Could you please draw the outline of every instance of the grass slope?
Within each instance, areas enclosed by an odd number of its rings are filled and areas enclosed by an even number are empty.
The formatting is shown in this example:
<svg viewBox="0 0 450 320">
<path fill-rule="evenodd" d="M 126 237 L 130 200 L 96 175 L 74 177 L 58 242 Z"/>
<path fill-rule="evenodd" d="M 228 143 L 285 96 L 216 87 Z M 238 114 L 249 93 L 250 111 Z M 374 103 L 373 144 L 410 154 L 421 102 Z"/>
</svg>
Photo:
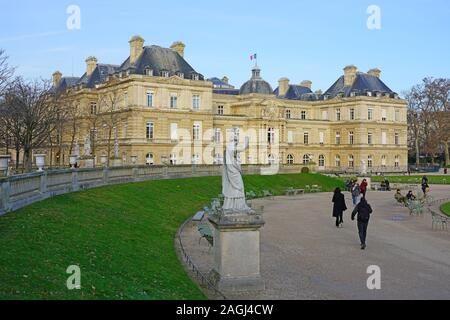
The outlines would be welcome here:
<svg viewBox="0 0 450 320">
<path fill-rule="evenodd" d="M 421 175 L 417 175 L 415 176 L 386 176 L 390 183 L 395 183 L 416 184 L 420 184 L 421 182 L 422 177 Z M 450 175 L 446 176 L 447 175 L 427 175 L 429 185 L 430 184 L 450 184 Z M 383 181 L 385 177 L 381 176 L 372 176 L 372 178 L 371 178 L 373 182 L 379 182 Z"/>
<path fill-rule="evenodd" d="M 440 208 L 442 212 L 449 216 L 450 216 L 450 202 L 442 204 L 442 206 Z"/>
<path fill-rule="evenodd" d="M 188 217 L 220 193 L 221 189 L 220 177 L 203 177 L 174 180 L 163 180 L 112 186 L 59 196 L 37 203 L 0 217 L 0 299 L 205 299 L 204 295 L 186 274 L 176 255 L 174 241 L 177 229 Z M 307 184 L 321 184 L 325 191 L 330 191 L 336 186 L 343 186 L 341 181 L 316 174 L 294 174 L 271 176 L 245 176 L 246 190 L 260 191 L 267 188 L 279 194 L 287 187 L 301 187 Z M 81 290 L 68 290 L 65 283 L 70 275 L 65 272 L 69 265 L 79 265 L 81 269 Z"/>
</svg>

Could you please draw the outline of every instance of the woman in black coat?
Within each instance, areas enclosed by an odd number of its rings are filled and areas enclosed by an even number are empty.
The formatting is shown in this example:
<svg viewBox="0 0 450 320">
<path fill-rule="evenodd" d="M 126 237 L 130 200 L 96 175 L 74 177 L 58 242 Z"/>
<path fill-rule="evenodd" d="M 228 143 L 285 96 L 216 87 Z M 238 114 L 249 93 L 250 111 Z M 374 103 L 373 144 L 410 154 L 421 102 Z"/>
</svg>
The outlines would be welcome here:
<svg viewBox="0 0 450 320">
<path fill-rule="evenodd" d="M 338 227 L 343 224 L 343 212 L 348 209 L 347 208 L 344 196 L 341 191 L 340 188 L 336 188 L 334 192 L 333 198 L 332 201 L 334 203 L 333 208 L 333 215 L 336 219 L 336 227 Z"/>
</svg>

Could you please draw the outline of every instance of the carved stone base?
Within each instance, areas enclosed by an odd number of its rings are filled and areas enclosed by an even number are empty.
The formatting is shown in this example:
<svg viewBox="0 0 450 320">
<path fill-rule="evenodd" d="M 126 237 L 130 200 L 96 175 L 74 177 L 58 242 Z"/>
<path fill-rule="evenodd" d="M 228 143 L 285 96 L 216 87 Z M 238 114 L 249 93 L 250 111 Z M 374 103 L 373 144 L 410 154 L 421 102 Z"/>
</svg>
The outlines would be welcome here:
<svg viewBox="0 0 450 320">
<path fill-rule="evenodd" d="M 212 280 L 220 291 L 241 291 L 264 290 L 264 282 L 261 278 L 260 273 L 260 229 L 265 223 L 260 214 L 241 212 L 227 212 L 226 214 L 209 216 L 209 220 L 214 228 L 214 267 L 210 274 Z"/>
</svg>

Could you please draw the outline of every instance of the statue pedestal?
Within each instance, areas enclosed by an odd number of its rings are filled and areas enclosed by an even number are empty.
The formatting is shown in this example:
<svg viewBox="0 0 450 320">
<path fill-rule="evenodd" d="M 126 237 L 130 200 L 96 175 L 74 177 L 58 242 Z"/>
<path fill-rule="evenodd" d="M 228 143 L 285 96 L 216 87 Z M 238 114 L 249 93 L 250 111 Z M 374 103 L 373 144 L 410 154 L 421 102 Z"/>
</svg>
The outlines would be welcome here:
<svg viewBox="0 0 450 320">
<path fill-rule="evenodd" d="M 209 219 L 214 228 L 214 267 L 210 274 L 211 279 L 216 286 L 221 291 L 243 291 L 264 290 L 265 286 L 260 274 L 260 229 L 265 223 L 260 214 L 241 212 L 224 213 L 220 216 L 210 216 Z"/>
<path fill-rule="evenodd" d="M 94 168 L 94 157 L 90 156 L 83 156 L 81 159 L 81 164 L 80 162 L 81 167 L 86 168 Z"/>
</svg>

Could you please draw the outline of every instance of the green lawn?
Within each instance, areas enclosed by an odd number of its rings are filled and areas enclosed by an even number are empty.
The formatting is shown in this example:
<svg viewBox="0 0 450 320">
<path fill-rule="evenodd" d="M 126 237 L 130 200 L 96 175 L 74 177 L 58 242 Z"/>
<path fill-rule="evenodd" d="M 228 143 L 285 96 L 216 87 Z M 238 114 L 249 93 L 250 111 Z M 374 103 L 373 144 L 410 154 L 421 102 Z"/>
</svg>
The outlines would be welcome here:
<svg viewBox="0 0 450 320">
<path fill-rule="evenodd" d="M 419 184 L 421 183 L 422 175 L 412 176 L 414 175 L 410 176 L 386 176 L 390 183 L 398 183 L 415 184 Z M 429 185 L 430 184 L 450 184 L 450 175 L 430 175 L 428 176 L 427 176 Z M 372 181 L 375 182 L 379 182 L 383 181 L 385 177 L 381 176 L 372 176 Z"/>
<path fill-rule="evenodd" d="M 204 295 L 186 274 L 176 255 L 174 241 L 177 229 L 190 216 L 221 192 L 220 176 L 184 179 L 152 181 L 105 187 L 59 196 L 37 203 L 0 217 L 0 299 L 205 299 Z M 272 176 L 245 176 L 246 190 L 260 191 L 267 188 L 278 194 L 288 187 L 301 187 L 307 184 L 321 184 L 325 191 L 330 191 L 336 186 L 343 186 L 342 181 L 315 174 L 293 174 Z M 79 265 L 81 269 L 81 290 L 69 291 L 66 287 L 68 265 Z"/>
<path fill-rule="evenodd" d="M 443 212 L 447 215 L 450 216 L 450 202 L 449 202 L 442 204 L 440 208 L 442 212 Z"/>
</svg>

